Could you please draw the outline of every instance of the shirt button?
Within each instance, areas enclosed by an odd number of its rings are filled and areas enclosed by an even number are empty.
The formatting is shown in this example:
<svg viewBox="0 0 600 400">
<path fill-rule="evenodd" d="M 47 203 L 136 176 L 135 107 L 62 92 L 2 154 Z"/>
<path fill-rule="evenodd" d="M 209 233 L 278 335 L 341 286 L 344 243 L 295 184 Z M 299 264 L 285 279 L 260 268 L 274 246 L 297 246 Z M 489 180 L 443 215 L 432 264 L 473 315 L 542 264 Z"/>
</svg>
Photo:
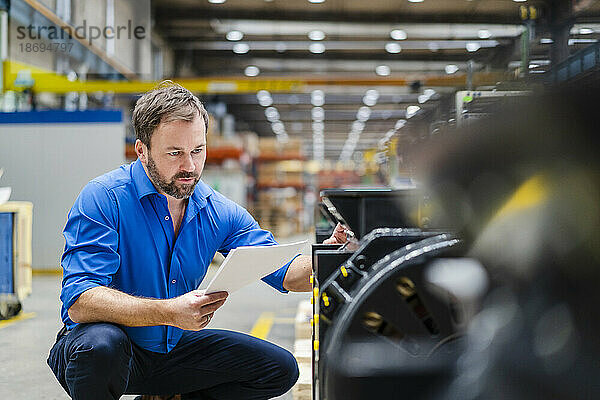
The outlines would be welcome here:
<svg viewBox="0 0 600 400">
<path fill-rule="evenodd" d="M 177 283 L 176 282 L 176 280 L 174 279 L 170 282 L 173 284 Z"/>
<path fill-rule="evenodd" d="M 164 219 L 168 221 L 169 220 L 169 216 L 165 216 L 165 218 Z"/>
</svg>

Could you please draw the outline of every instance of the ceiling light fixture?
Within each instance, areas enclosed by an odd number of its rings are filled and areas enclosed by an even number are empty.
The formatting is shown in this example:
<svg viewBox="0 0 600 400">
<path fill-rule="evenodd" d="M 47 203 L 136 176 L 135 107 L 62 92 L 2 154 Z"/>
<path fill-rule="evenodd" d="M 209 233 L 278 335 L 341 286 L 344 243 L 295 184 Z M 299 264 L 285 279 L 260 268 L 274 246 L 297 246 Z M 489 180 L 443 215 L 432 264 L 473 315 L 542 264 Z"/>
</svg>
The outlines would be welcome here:
<svg viewBox="0 0 600 400">
<path fill-rule="evenodd" d="M 400 53 L 402 49 L 401 48 L 400 44 L 399 44 L 395 42 L 389 42 L 385 44 L 385 49 L 388 53 L 397 54 L 395 53 Z"/>
<path fill-rule="evenodd" d="M 385 65 L 380 65 L 375 68 L 375 70 L 376 74 L 380 76 L 389 76 L 391 72 L 391 70 L 389 66 Z"/>
<path fill-rule="evenodd" d="M 226 39 L 230 41 L 238 41 L 242 39 L 244 35 L 241 31 L 235 30 L 231 30 L 233 31 L 229 31 L 226 35 Z"/>
<path fill-rule="evenodd" d="M 420 3 L 424 1 L 425 0 L 407 0 L 411 3 Z"/>
<path fill-rule="evenodd" d="M 371 114 L 371 110 L 370 108 L 366 106 L 361 106 L 357 112 L 356 117 L 357 121 L 365 122 L 369 119 Z"/>
<path fill-rule="evenodd" d="M 363 98 L 363 102 L 366 106 L 370 107 L 375 106 L 379 97 L 379 92 L 374 89 L 370 89 L 365 92 L 365 94 Z"/>
<path fill-rule="evenodd" d="M 247 53 L 250 49 L 250 46 L 246 43 L 236 43 L 233 47 L 233 52 L 237 54 L 243 54 Z"/>
<path fill-rule="evenodd" d="M 323 3 L 326 1 L 324 0 L 308 0 L 310 4 L 311 3 L 316 4 Z"/>
<path fill-rule="evenodd" d="M 317 90 L 313 90 L 311 93 L 311 104 L 316 107 L 320 107 L 324 105 L 325 101 L 325 95 L 323 91 L 318 89 Z"/>
<path fill-rule="evenodd" d="M 448 74 L 452 74 L 456 73 L 459 69 L 459 67 L 453 64 L 448 64 L 450 65 L 446 65 L 445 70 L 446 73 Z"/>
<path fill-rule="evenodd" d="M 421 109 L 420 107 L 415 105 L 411 105 L 406 108 L 406 117 L 407 119 L 412 117 Z"/>
<path fill-rule="evenodd" d="M 486 29 L 480 29 L 478 32 L 478 37 L 481 39 L 489 39 L 492 35 L 490 31 Z"/>
<path fill-rule="evenodd" d="M 595 32 L 594 29 L 582 27 L 582 28 L 579 29 L 579 34 L 585 35 L 592 34 Z"/>
<path fill-rule="evenodd" d="M 429 97 L 431 97 L 436 93 L 434 89 L 428 88 L 423 91 L 423 94 Z"/>
<path fill-rule="evenodd" d="M 278 42 L 275 47 L 275 50 L 280 53 L 282 53 L 286 51 L 287 49 L 287 47 L 285 43 L 283 42 Z"/>
<path fill-rule="evenodd" d="M 256 96 L 260 105 L 264 107 L 272 106 L 273 102 L 271 95 L 268 91 L 264 90 L 259 90 L 261 91 L 258 91 Z"/>
<path fill-rule="evenodd" d="M 467 42 L 465 46 L 466 50 L 469 52 L 475 52 L 481 48 L 481 46 L 479 43 L 475 42 Z"/>
<path fill-rule="evenodd" d="M 221 4 L 225 3 L 226 0 L 208 0 L 209 3 L 214 4 Z"/>
<path fill-rule="evenodd" d="M 435 52 L 439 51 L 439 45 L 435 42 L 432 42 L 428 43 L 428 48 L 431 52 Z"/>
<path fill-rule="evenodd" d="M 275 107 L 267 107 L 265 110 L 265 116 L 269 122 L 274 122 L 279 120 L 280 119 L 280 115 L 278 111 Z"/>
<path fill-rule="evenodd" d="M 394 129 L 397 130 L 401 129 L 406 123 L 407 121 L 404 119 L 399 119 L 395 124 Z"/>
<path fill-rule="evenodd" d="M 325 34 L 323 31 L 317 30 L 312 30 L 314 31 L 310 31 L 308 34 L 309 39 L 312 40 L 317 41 L 322 40 L 325 38 Z"/>
<path fill-rule="evenodd" d="M 312 53 L 316 54 L 320 54 L 325 52 L 325 48 L 324 44 L 320 43 L 311 43 L 309 47 L 309 51 Z"/>
<path fill-rule="evenodd" d="M 395 29 L 390 32 L 390 37 L 395 40 L 403 40 L 407 39 L 407 35 L 405 31 L 399 29 Z"/>
<path fill-rule="evenodd" d="M 244 71 L 244 74 L 249 77 L 254 77 L 260 74 L 260 70 L 257 66 L 251 65 L 249 66 L 247 66 Z"/>
<path fill-rule="evenodd" d="M 311 110 L 311 116 L 314 121 L 323 121 L 325 116 L 325 112 L 323 108 L 321 107 L 313 107 Z"/>
</svg>

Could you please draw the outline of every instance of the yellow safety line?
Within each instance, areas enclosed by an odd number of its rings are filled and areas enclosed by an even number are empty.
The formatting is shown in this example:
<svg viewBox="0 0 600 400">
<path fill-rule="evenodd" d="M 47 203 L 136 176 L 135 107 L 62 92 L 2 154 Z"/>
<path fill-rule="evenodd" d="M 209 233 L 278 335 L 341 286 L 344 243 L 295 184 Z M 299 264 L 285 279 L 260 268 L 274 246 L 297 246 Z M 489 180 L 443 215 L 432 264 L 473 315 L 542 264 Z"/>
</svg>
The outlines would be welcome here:
<svg viewBox="0 0 600 400">
<path fill-rule="evenodd" d="M 32 313 L 21 313 L 11 319 L 5 320 L 0 321 L 0 329 L 6 328 L 8 326 L 13 324 L 14 323 L 36 317 L 36 313 L 34 312 L 30 312 Z"/>
<path fill-rule="evenodd" d="M 58 268 L 54 268 L 52 269 L 34 269 L 33 268 L 32 273 L 34 276 L 45 275 L 62 276 L 63 270 Z"/>
<path fill-rule="evenodd" d="M 275 313 L 271 312 L 263 312 L 258 319 L 251 330 L 250 335 L 261 339 L 266 339 L 270 331 L 274 321 L 275 317 Z"/>
</svg>

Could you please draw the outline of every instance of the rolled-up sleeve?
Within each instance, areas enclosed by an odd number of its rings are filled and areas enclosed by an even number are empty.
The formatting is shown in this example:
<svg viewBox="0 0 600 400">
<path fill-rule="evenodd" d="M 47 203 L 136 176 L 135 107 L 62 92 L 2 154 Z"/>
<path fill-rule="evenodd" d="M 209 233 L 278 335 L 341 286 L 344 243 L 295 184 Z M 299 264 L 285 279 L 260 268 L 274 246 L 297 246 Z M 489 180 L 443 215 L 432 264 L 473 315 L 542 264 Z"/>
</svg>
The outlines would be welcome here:
<svg viewBox="0 0 600 400">
<path fill-rule="evenodd" d="M 97 286 L 109 286 L 115 273 L 118 269 L 120 264 L 120 257 L 118 253 L 118 214 L 116 201 L 110 192 L 100 182 L 92 181 L 83 189 L 69 213 L 63 233 L 65 240 L 65 247 L 61 262 L 63 270 L 62 288 L 60 297 L 66 311 L 72 306 L 83 292 Z"/>
<path fill-rule="evenodd" d="M 271 232 L 261 229 L 256 220 L 246 210 L 233 202 L 230 217 L 230 232 L 219 251 L 226 257 L 230 250 L 240 246 L 257 246 L 274 245 L 278 244 L 275 240 Z M 283 286 L 283 282 L 289 266 L 293 259 L 274 272 L 262 278 L 263 281 L 284 294 L 288 292 Z"/>
</svg>

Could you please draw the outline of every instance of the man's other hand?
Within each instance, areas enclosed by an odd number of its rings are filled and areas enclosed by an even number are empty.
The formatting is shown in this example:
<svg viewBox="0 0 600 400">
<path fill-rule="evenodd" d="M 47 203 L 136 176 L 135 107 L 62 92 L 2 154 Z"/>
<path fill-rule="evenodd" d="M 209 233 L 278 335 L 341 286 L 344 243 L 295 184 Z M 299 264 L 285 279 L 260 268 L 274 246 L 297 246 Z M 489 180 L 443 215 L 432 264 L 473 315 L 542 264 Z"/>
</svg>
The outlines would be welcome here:
<svg viewBox="0 0 600 400">
<path fill-rule="evenodd" d="M 348 234 L 352 232 L 346 228 L 340 223 L 338 223 L 335 228 L 331 236 L 327 239 L 323 241 L 323 244 L 345 244 L 348 240 Z"/>
<path fill-rule="evenodd" d="M 218 292 L 207 294 L 200 290 L 195 290 L 171 300 L 171 325 L 178 327 L 185 330 L 190 330 L 197 331 L 202 329 L 208 325 L 215 311 L 223 305 L 228 295 L 228 292 Z"/>
</svg>

